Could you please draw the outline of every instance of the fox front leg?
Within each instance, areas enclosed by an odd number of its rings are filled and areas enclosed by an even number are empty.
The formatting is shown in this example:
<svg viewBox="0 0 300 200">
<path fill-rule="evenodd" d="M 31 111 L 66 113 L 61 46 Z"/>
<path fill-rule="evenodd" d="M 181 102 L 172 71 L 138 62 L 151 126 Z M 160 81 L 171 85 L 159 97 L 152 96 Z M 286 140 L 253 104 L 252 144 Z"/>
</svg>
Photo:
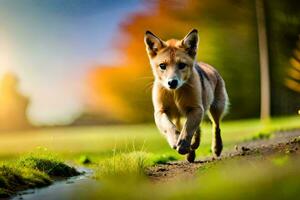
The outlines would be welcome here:
<svg viewBox="0 0 300 200">
<path fill-rule="evenodd" d="M 155 122 L 158 128 L 162 134 L 166 137 L 168 142 L 171 147 L 171 148 L 175 149 L 177 148 L 176 143 L 177 145 L 177 140 L 180 132 L 176 129 L 176 127 L 171 121 L 168 116 L 165 112 L 163 112 L 159 111 L 155 113 Z"/>
<path fill-rule="evenodd" d="M 198 128 L 203 116 L 203 110 L 201 107 L 197 107 L 189 110 L 186 115 L 187 119 L 181 132 L 177 142 L 177 149 L 178 153 L 182 154 L 186 154 L 190 152 L 191 148 L 191 141 L 194 134 L 198 129 Z"/>
</svg>

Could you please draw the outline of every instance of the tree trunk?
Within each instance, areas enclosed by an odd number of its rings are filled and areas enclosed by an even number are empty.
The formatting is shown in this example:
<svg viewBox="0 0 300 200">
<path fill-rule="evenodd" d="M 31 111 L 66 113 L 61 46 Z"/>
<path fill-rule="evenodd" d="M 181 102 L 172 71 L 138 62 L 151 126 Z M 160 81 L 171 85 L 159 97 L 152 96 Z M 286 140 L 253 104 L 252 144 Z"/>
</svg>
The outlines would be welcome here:
<svg viewBox="0 0 300 200">
<path fill-rule="evenodd" d="M 267 36 L 266 27 L 265 15 L 264 4 L 264 0 L 256 0 L 256 13 L 257 17 L 258 35 L 259 50 L 260 64 L 260 73 L 261 95 L 261 111 L 260 116 L 261 120 L 269 119 L 270 117 L 270 82 L 269 73 L 268 52 Z"/>
</svg>

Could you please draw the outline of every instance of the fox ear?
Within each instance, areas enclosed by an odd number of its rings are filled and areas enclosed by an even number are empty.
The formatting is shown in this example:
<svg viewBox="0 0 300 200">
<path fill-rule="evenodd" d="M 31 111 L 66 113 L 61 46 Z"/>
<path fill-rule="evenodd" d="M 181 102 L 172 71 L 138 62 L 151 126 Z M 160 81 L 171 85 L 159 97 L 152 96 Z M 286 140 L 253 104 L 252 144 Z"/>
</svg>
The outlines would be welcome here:
<svg viewBox="0 0 300 200">
<path fill-rule="evenodd" d="M 144 41 L 146 46 L 147 53 L 148 51 L 149 56 L 154 57 L 161 48 L 165 47 L 165 45 L 164 41 L 163 41 L 152 33 L 153 32 L 147 31 L 146 32 L 144 37 Z"/>
<path fill-rule="evenodd" d="M 185 49 L 190 56 L 195 57 L 197 52 L 198 44 L 198 31 L 195 29 L 194 29 L 188 33 L 184 38 L 185 39 L 183 39 L 181 44 L 184 49 L 185 47 Z"/>
</svg>

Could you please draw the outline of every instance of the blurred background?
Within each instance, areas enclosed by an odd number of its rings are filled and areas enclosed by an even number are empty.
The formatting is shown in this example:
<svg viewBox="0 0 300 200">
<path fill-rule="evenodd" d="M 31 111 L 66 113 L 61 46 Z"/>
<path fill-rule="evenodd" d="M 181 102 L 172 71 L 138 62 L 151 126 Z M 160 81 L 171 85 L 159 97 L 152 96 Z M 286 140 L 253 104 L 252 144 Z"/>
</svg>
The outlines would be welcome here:
<svg viewBox="0 0 300 200">
<path fill-rule="evenodd" d="M 271 97 L 264 99 L 264 104 L 271 108 L 267 115 L 276 116 L 296 115 L 300 107 L 300 6 L 299 0 L 266 0 L 263 7 L 258 8 L 257 3 L 261 0 L 183 0 L 131 0 L 127 1 L 67 0 L 0 0 L 0 131 L 11 131 L 31 129 L 41 127 L 97 125 L 153 122 L 153 111 L 151 99 L 151 84 L 153 80 L 143 41 L 145 31 L 150 30 L 163 39 L 176 38 L 181 39 L 191 28 L 199 29 L 200 40 L 198 59 L 216 67 L 225 80 L 231 103 L 230 111 L 225 119 L 259 118 L 261 113 L 261 85 L 267 82 L 269 86 L 266 91 Z M 269 61 L 267 78 L 261 76 L 260 58 Z M 266 37 L 260 43 L 266 50 L 268 55 L 262 58 L 259 42 L 259 30 L 265 30 Z"/>
</svg>

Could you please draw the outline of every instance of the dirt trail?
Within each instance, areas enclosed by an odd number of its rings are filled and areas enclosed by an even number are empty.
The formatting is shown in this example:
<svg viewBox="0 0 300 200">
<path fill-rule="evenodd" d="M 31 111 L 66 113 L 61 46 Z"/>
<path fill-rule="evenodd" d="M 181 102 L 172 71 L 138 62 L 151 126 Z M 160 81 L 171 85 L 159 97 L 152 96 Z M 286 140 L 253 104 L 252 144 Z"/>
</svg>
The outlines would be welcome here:
<svg viewBox="0 0 300 200">
<path fill-rule="evenodd" d="M 208 157 L 200 160 L 196 160 L 195 163 L 189 163 L 185 161 L 170 162 L 166 164 L 161 164 L 147 169 L 147 174 L 154 182 L 157 181 L 161 182 L 184 177 L 185 178 L 192 178 L 195 174 L 198 169 L 205 166 L 207 163 L 217 162 L 221 160 L 232 159 L 243 156 L 244 157 L 251 159 L 258 155 L 263 156 L 269 156 L 274 154 L 283 153 L 287 153 L 300 154 L 300 129 L 295 129 L 297 130 L 281 131 L 275 132 L 273 137 L 270 139 L 259 140 L 242 143 L 236 145 L 232 150 L 226 151 L 222 154 L 221 158 L 216 159 L 212 157 Z"/>
</svg>

